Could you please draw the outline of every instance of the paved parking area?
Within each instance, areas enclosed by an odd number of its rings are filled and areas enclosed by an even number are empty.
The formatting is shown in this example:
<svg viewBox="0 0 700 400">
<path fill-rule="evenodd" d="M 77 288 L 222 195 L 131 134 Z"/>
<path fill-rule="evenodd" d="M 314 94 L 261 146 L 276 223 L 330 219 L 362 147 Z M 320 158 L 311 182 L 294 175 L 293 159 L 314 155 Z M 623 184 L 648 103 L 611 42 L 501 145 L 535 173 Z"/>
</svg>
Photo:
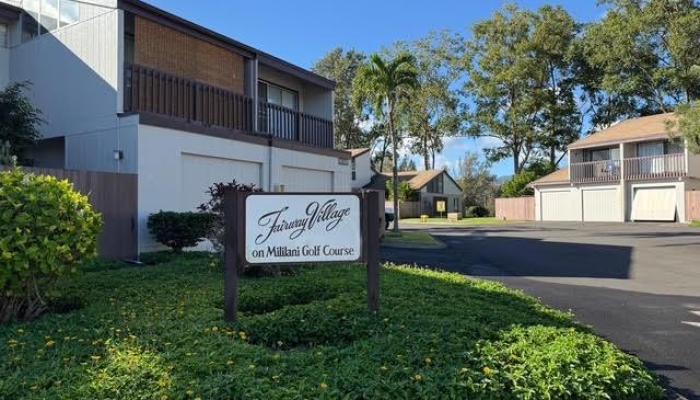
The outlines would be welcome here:
<svg viewBox="0 0 700 400">
<path fill-rule="evenodd" d="M 558 309 L 573 311 L 581 322 L 591 325 L 600 333 L 628 352 L 638 355 L 673 388 L 690 399 L 700 399 L 700 229 L 673 224 L 532 223 L 476 228 L 422 227 L 402 227 L 406 229 L 426 229 L 449 246 L 444 250 L 382 249 L 383 257 L 391 261 L 440 268 L 483 278 L 500 280 L 509 286 L 522 289 Z"/>
</svg>

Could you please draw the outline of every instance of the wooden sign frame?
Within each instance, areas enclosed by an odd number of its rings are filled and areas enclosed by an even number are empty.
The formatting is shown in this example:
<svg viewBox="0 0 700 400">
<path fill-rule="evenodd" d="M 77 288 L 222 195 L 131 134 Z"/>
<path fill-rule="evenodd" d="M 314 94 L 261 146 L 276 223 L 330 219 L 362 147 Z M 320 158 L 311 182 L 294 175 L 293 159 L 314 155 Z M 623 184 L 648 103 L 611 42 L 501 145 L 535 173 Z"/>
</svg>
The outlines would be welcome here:
<svg viewBox="0 0 700 400">
<path fill-rule="evenodd" d="M 367 282 L 368 308 L 370 312 L 376 314 L 379 310 L 379 232 L 381 220 L 379 212 L 379 193 L 375 191 L 364 191 L 360 193 L 281 193 L 239 192 L 232 190 L 227 190 L 224 195 L 225 244 L 224 297 L 224 319 L 228 322 L 237 322 L 237 317 L 240 274 L 246 262 L 245 252 L 246 212 L 246 199 L 250 196 L 276 195 L 280 196 L 293 195 L 349 195 L 358 196 L 360 200 L 361 245 L 362 249 L 359 262 L 366 264 L 367 270 Z M 325 264 L 338 262 L 313 262 L 291 263 L 276 262 L 275 265 L 288 264 Z"/>
</svg>

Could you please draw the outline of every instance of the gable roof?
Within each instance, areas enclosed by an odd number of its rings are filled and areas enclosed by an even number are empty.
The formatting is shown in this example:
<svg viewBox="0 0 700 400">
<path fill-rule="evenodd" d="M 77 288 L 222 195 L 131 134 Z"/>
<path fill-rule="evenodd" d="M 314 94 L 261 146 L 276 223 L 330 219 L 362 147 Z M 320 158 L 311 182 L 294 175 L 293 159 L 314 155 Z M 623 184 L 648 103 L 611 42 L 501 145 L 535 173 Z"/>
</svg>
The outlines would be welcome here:
<svg viewBox="0 0 700 400">
<path fill-rule="evenodd" d="M 449 174 L 446 170 L 438 169 L 440 170 L 411 171 L 399 171 L 398 176 L 400 182 L 407 181 L 413 190 L 420 190 L 437 177 L 444 173 L 458 188 L 459 185 Z M 392 179 L 392 173 L 381 173 L 388 179 Z"/>
<path fill-rule="evenodd" d="M 351 158 L 355 158 L 360 156 L 370 151 L 370 148 L 357 148 L 353 149 L 347 149 L 346 151 L 350 153 L 351 154 Z"/>
<path fill-rule="evenodd" d="M 630 119 L 616 124 L 606 129 L 600 131 L 575 142 L 569 146 L 569 149 L 575 149 L 608 145 L 653 139 L 657 138 L 661 139 L 668 138 L 668 132 L 666 126 L 667 121 L 675 122 L 677 119 L 676 113 L 666 113 Z"/>
<path fill-rule="evenodd" d="M 534 186 L 550 184 L 570 183 L 569 171 L 568 167 L 553 172 L 530 183 L 528 186 Z"/>
</svg>

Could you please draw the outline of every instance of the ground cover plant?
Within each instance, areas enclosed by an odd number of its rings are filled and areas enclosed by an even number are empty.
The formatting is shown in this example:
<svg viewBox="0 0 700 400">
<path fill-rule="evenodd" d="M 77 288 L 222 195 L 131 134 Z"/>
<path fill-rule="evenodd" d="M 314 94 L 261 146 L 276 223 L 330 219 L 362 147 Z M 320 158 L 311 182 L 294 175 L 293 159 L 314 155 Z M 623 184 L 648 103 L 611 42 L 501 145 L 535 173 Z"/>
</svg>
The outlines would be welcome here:
<svg viewBox="0 0 700 400">
<path fill-rule="evenodd" d="M 427 222 L 422 222 L 420 218 L 416 218 L 402 219 L 401 222 L 412 225 L 440 225 L 461 226 L 466 227 L 479 226 L 500 225 L 517 223 L 513 221 L 505 221 L 491 217 L 484 217 L 466 218 L 456 221 L 445 218 L 440 218 L 432 217 L 434 218 L 429 218 Z"/>
<path fill-rule="evenodd" d="M 90 267 L 78 280 L 64 282 L 64 291 L 82 296 L 85 308 L 61 315 L 49 315 L 37 321 L 0 327 L 0 399 L 50 399 L 73 398 L 108 399 L 150 399 L 455 398 L 484 399 L 658 399 L 663 397 L 655 378 L 636 360 L 574 323 L 570 315 L 548 309 L 532 298 L 491 282 L 470 280 L 458 275 L 390 265 L 382 268 L 381 314 L 371 317 L 366 310 L 366 271 L 361 265 L 335 265 L 301 269 L 293 276 L 277 278 L 243 278 L 241 285 L 241 316 L 239 324 L 229 326 L 222 321 L 222 270 L 218 257 L 188 253 L 180 255 L 148 256 L 151 266 L 134 267 L 112 263 Z"/>
<path fill-rule="evenodd" d="M 390 247 L 409 248 L 418 248 L 433 249 L 443 248 L 444 244 L 442 243 L 427 232 L 417 231 L 407 231 L 405 230 L 398 233 L 394 232 L 386 232 L 382 240 L 382 245 Z"/>
</svg>

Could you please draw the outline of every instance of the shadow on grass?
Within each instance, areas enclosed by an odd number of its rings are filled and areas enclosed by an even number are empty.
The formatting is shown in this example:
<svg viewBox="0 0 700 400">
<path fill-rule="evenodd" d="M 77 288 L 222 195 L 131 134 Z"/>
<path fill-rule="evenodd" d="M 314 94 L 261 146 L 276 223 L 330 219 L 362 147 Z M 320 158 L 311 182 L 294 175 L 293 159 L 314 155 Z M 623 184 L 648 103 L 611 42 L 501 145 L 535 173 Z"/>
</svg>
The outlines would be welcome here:
<svg viewBox="0 0 700 400">
<path fill-rule="evenodd" d="M 191 259 L 168 262 L 151 268 L 111 270 L 88 274 L 70 288 L 83 293 L 87 307 L 71 314 L 50 316 L 31 325 L 0 327 L 0 346 L 17 337 L 22 344 L 10 352 L 0 351 L 0 389 L 14 398 L 106 398 L 117 389 L 127 391 L 135 397 L 149 397 L 152 393 L 208 398 L 370 397 L 421 398 L 496 396 L 485 382 L 498 378 L 503 386 L 501 394 L 509 392 L 507 376 L 491 376 L 487 366 L 503 357 L 482 347 L 491 342 L 516 347 L 533 339 L 537 345 L 535 359 L 551 352 L 540 336 L 588 336 L 588 329 L 574 323 L 568 314 L 548 309 L 532 298 L 492 282 L 471 281 L 459 275 L 390 266 L 382 269 L 381 310 L 378 316 L 368 314 L 366 302 L 366 270 L 359 266 L 336 266 L 304 268 L 294 277 L 241 280 L 241 295 L 256 314 L 246 313 L 235 327 L 223 323 L 220 305 L 223 287 L 221 270 L 207 268 L 208 257 L 201 257 L 199 266 Z M 589 352 L 581 354 L 559 342 L 561 347 L 580 358 L 576 372 L 588 376 L 588 359 L 598 362 L 612 358 L 609 348 L 598 358 L 596 341 Z M 631 366 L 634 372 L 643 373 L 620 353 L 614 353 L 616 362 Z M 503 336 L 516 329 L 524 329 L 521 337 Z M 535 377 L 529 384 L 543 386 Z"/>
</svg>

